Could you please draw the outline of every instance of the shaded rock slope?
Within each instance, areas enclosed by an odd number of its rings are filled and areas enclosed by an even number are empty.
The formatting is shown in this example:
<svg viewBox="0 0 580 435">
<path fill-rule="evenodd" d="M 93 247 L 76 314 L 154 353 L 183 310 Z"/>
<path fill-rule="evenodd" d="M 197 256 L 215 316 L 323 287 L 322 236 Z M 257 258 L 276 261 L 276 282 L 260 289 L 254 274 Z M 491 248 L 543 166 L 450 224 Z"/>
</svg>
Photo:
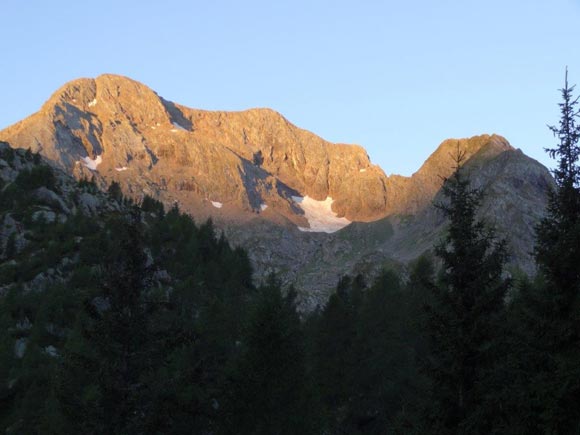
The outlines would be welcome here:
<svg viewBox="0 0 580 435">
<path fill-rule="evenodd" d="M 41 291 L 54 284 L 63 284 L 79 263 L 78 248 L 87 241 L 82 237 L 74 237 L 66 233 L 67 224 L 82 216 L 95 225 L 92 231 L 98 231 L 104 217 L 121 213 L 123 205 L 91 183 L 87 182 L 79 182 L 63 171 L 49 167 L 41 156 L 21 149 L 13 149 L 6 143 L 0 141 L 0 297 L 10 288 L 17 285 L 23 291 Z"/>
<path fill-rule="evenodd" d="M 103 189 L 113 181 L 119 182 L 125 194 L 137 200 L 147 194 L 169 205 L 176 203 L 199 221 L 211 217 L 233 242 L 248 248 L 258 279 L 270 272 L 277 272 L 286 283 L 296 283 L 309 307 L 322 301 L 341 274 L 363 272 L 374 274 L 388 263 L 409 261 L 429 249 L 444 229 L 444 223 L 431 204 L 439 193 L 442 178 L 450 175 L 453 169 L 453 154 L 459 150 L 465 152 L 472 181 L 487 193 L 482 214 L 509 238 L 512 249 L 512 263 L 527 272 L 532 272 L 533 227 L 543 212 L 548 188 L 553 182 L 547 169 L 509 144 L 506 139 L 496 135 L 485 135 L 444 141 L 412 177 L 388 176 L 372 162 L 361 146 L 330 143 L 292 124 L 279 114 L 269 109 L 255 109 L 239 112 L 222 112 L 191 109 L 166 100 L 144 85 L 122 76 L 103 75 L 93 79 L 79 79 L 66 84 L 51 97 L 38 112 L 0 132 L 0 138 L 16 148 L 30 149 L 41 154 L 55 166 L 79 179 L 93 177 Z M 349 223 L 353 223 L 332 234 L 306 231 L 333 231 Z"/>
</svg>

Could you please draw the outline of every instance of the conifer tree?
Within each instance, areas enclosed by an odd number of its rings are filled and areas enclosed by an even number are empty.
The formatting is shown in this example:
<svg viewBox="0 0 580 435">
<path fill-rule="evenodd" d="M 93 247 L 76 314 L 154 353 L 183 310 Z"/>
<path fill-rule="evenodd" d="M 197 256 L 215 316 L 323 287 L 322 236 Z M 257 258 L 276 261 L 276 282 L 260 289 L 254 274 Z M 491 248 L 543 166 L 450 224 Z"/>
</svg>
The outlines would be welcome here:
<svg viewBox="0 0 580 435">
<path fill-rule="evenodd" d="M 222 423 L 224 423 L 223 433 L 262 435 L 278 434 L 276 435 L 312 434 L 319 433 L 317 421 L 318 412 L 306 365 L 305 342 L 295 302 L 296 294 L 292 289 L 287 295 L 282 295 L 279 283 L 271 278 L 267 285 L 259 289 L 255 306 L 250 313 L 246 330 L 239 345 L 241 349 L 231 376 L 230 394 L 223 406 Z"/>
<path fill-rule="evenodd" d="M 537 229 L 536 260 L 551 289 L 555 308 L 564 312 L 572 310 L 580 292 L 580 269 L 577 264 L 580 253 L 580 170 L 578 163 L 580 155 L 580 126 L 577 122 L 580 112 L 578 108 L 578 97 L 573 97 L 574 86 L 569 86 L 566 73 L 565 86 L 561 91 L 563 100 L 560 104 L 561 117 L 559 125 L 549 127 L 559 140 L 559 144 L 554 148 L 546 149 L 550 156 L 558 159 L 558 166 L 553 172 L 557 187 L 555 191 L 550 192 L 547 214 Z"/>
<path fill-rule="evenodd" d="M 530 384 L 531 397 L 542 397 L 538 404 L 543 432 L 564 434 L 580 432 L 580 342 L 580 269 L 578 261 L 580 257 L 580 167 L 578 163 L 580 155 L 580 132 L 578 98 L 573 96 L 574 86 L 569 85 L 566 71 L 565 84 L 561 92 L 563 101 L 559 104 L 561 115 L 559 125 L 549 127 L 559 142 L 554 148 L 546 149 L 550 156 L 558 160 L 558 166 L 553 172 L 556 184 L 555 190 L 550 193 L 547 213 L 536 229 L 536 239 L 535 255 L 542 281 L 534 294 L 528 296 L 526 310 L 528 324 L 534 322 L 534 327 L 530 329 L 529 343 L 538 350 L 537 356 L 540 364 L 534 379 Z"/>
<path fill-rule="evenodd" d="M 345 428 L 345 419 L 350 412 L 350 407 L 354 394 L 355 373 L 358 369 L 355 346 L 356 329 L 362 297 L 362 290 L 364 284 L 360 275 L 354 280 L 348 276 L 342 277 L 337 286 L 336 292 L 331 295 L 324 308 L 319 312 L 313 314 L 311 318 L 313 325 L 311 330 L 312 344 L 313 373 L 321 400 L 325 419 L 332 433 L 339 432 L 339 428 Z"/>
<path fill-rule="evenodd" d="M 62 408 L 75 430 L 85 433 L 142 433 L 147 419 L 148 404 L 143 402 L 149 395 L 143 377 L 153 367 L 154 350 L 157 346 L 153 336 L 149 319 L 151 307 L 147 304 L 148 272 L 142 242 L 139 215 L 133 215 L 130 222 L 121 222 L 119 227 L 120 233 L 118 244 L 111 249 L 109 258 L 105 263 L 104 280 L 98 293 L 86 300 L 83 315 L 76 330 L 72 332 L 65 349 L 59 377 L 61 382 L 59 394 Z"/>
<path fill-rule="evenodd" d="M 348 429 L 347 433 L 381 434 L 390 433 L 412 386 L 412 380 L 415 376 L 412 343 L 406 323 L 408 314 L 407 295 L 403 290 L 399 275 L 393 271 L 384 271 L 378 279 L 365 292 L 357 321 L 355 343 L 351 352 L 356 359 L 356 366 L 353 372 L 352 395 L 349 406 L 349 414 L 345 425 Z"/>
<path fill-rule="evenodd" d="M 447 235 L 435 247 L 435 253 L 442 262 L 442 269 L 438 283 L 432 286 L 433 299 L 427 306 L 427 332 L 429 340 L 429 353 L 426 367 L 431 383 L 431 414 L 428 419 L 432 425 L 433 433 L 449 434 L 460 433 L 489 433 L 488 420 L 483 414 L 486 405 L 482 402 L 488 387 L 487 375 L 493 368 L 498 359 L 495 341 L 500 332 L 500 325 L 504 307 L 504 300 L 509 283 L 503 276 L 503 270 L 507 257 L 506 241 L 497 239 L 495 232 L 476 217 L 482 200 L 482 191 L 471 187 L 463 166 L 465 154 L 458 149 L 455 159 L 456 166 L 453 175 L 444 181 L 442 192 L 446 200 L 436 205 L 449 220 Z"/>
</svg>

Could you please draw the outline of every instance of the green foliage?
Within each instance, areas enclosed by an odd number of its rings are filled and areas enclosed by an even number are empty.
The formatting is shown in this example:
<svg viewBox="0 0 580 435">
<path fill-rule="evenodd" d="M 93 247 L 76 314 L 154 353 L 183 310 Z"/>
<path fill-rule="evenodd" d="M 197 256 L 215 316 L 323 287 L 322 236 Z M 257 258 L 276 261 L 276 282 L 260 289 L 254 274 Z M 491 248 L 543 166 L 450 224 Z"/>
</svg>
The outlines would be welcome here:
<svg viewBox="0 0 580 435">
<path fill-rule="evenodd" d="M 123 194 L 119 183 L 115 181 L 112 181 L 110 185 L 107 191 L 107 192 L 111 197 L 119 202 L 122 202 L 123 198 Z"/>
<path fill-rule="evenodd" d="M 258 296 L 249 316 L 248 323 L 240 344 L 240 354 L 235 363 L 230 386 L 231 393 L 224 406 L 225 429 L 222 433 L 255 434 L 314 434 L 319 432 L 316 422 L 317 411 L 310 380 L 306 366 L 305 342 L 295 303 L 295 293 L 291 290 L 286 296 L 282 295 L 279 285 L 272 278 L 268 285 L 259 289 Z"/>
<path fill-rule="evenodd" d="M 17 261 L 0 266 L 1 285 L 10 284 L 13 290 L 1 297 L 0 320 L 7 326 L 0 337 L 0 384 L 12 387 L 0 390 L 0 429 L 21 433 L 177 433 L 206 432 L 217 425 L 218 411 L 213 404 L 224 402 L 227 366 L 237 352 L 236 342 L 240 341 L 242 325 L 253 293 L 250 263 L 242 249 L 232 249 L 223 237 L 216 237 L 211 222 L 199 227 L 176 208 L 164 216 L 160 203 L 155 203 L 155 214 L 146 214 L 128 224 L 126 213 L 113 213 L 97 219 L 77 213 L 62 223 L 24 221 L 28 243 L 21 252 L 15 252 L 16 232 L 8 241 L 8 255 Z M 17 282 L 27 283 L 50 268 L 60 271 L 58 279 L 33 292 L 24 292 Z M 18 204 L 24 188 L 31 185 L 24 176 L 24 182 L 8 186 L 14 190 L 13 208 Z M 23 358 L 14 358 L 15 343 L 19 338 L 27 338 L 26 351 Z M 33 327 L 29 330 L 15 330 L 14 325 L 26 318 Z M 58 284 L 61 277 L 66 280 L 64 285 Z M 34 210 L 34 201 L 26 205 Z"/>
<path fill-rule="evenodd" d="M 81 190 L 90 193 L 95 193 L 99 192 L 99 189 L 96 183 L 96 181 L 94 175 L 93 175 L 90 180 L 84 177 L 79 180 L 78 179 L 77 185 Z"/>
<path fill-rule="evenodd" d="M 0 141 L 0 159 L 4 160 L 9 163 L 9 164 L 13 162 L 16 154 L 15 150 L 10 147 L 7 143 L 3 142 Z"/>
<path fill-rule="evenodd" d="M 492 425 L 494 415 L 487 407 L 486 401 L 491 383 L 487 376 L 501 360 L 498 351 L 498 337 L 502 336 L 501 326 L 504 322 L 504 300 L 510 282 L 503 277 L 503 269 L 508 257 L 505 242 L 497 239 L 493 231 L 475 217 L 481 201 L 481 191 L 472 188 L 461 167 L 464 155 L 458 151 L 456 158 L 457 167 L 453 175 L 444 182 L 443 193 L 448 202 L 437 205 L 449 220 L 448 234 L 435 248 L 435 253 L 443 263 L 442 272 L 436 285 L 432 285 L 433 298 L 427 309 L 427 322 L 429 341 L 429 356 L 426 366 L 427 373 L 432 383 L 430 414 L 428 418 L 432 425 L 434 433 L 456 433 L 461 430 L 470 433 L 489 433 L 490 427 L 483 423 L 482 413 L 488 420 L 487 424 Z"/>
<path fill-rule="evenodd" d="M 353 350 L 355 341 L 358 316 L 362 299 L 362 291 L 364 287 L 358 278 L 355 283 L 348 277 L 343 277 L 338 284 L 336 292 L 331 295 L 323 310 L 315 314 L 311 320 L 310 331 L 312 343 L 310 350 L 313 368 L 313 374 L 322 401 L 323 409 L 329 428 L 333 431 L 344 425 L 345 416 L 348 412 L 348 407 L 353 394 L 354 380 L 353 376 L 356 368 L 356 358 Z"/>
<path fill-rule="evenodd" d="M 164 213 L 164 208 L 163 204 L 159 201 L 154 199 L 148 195 L 144 195 L 140 208 L 145 212 L 153 213 L 163 217 Z"/>
<path fill-rule="evenodd" d="M 438 205 L 450 221 L 446 237 L 434 247 L 440 271 L 429 256 L 420 257 L 402 273 L 387 270 L 368 286 L 362 276 L 342 278 L 326 304 L 301 321 L 293 289 L 284 292 L 275 278 L 256 290 L 252 283 L 252 269 L 246 251 L 231 246 L 210 220 L 198 226 L 175 206 L 166 213 L 162 203 L 146 195 L 139 207 L 128 203 L 116 182 L 107 191 L 121 209 L 96 218 L 74 213 L 63 223 L 31 218 L 42 207 L 30 192 L 42 186 L 56 190 L 56 178 L 36 153 L 18 151 L 19 157 L 36 165 L 21 172 L 15 182 L 0 186 L 0 219 L 8 213 L 21 224 L 4 245 L 0 275 L 0 432 L 35 434 L 85 433 L 328 434 L 485 434 L 577 433 L 580 422 L 580 281 L 577 263 L 580 244 L 579 133 L 577 101 L 566 81 L 560 126 L 552 128 L 561 143 L 549 153 L 560 160 L 555 175 L 558 188 L 552 193 L 548 212 L 537 231 L 536 259 L 541 273 L 533 280 L 521 277 L 507 298 L 510 281 L 505 279 L 506 245 L 477 216 L 482 194 L 469 186 L 458 154 L 456 172 L 442 186 L 446 201 Z M 393 237 L 392 225 L 386 220 L 373 226 L 372 237 L 352 239 L 355 245 Z M 95 179 L 78 181 L 79 191 L 98 192 Z M 17 156 L 14 150 L 0 145 L 0 158 L 12 163 Z M 355 233 L 344 232 L 337 237 L 353 238 Z"/>
<path fill-rule="evenodd" d="M 0 212 L 12 212 L 19 216 L 29 216 L 31 209 L 40 202 L 30 192 L 43 186 L 44 187 L 54 191 L 58 191 L 57 181 L 53 171 L 48 165 L 40 164 L 29 169 L 27 168 L 20 170 L 16 178 L 13 183 L 9 183 L 2 189 L 0 189 Z"/>
<path fill-rule="evenodd" d="M 551 129 L 560 142 L 556 148 L 546 149 L 552 158 L 558 158 L 558 168 L 553 171 L 557 186 L 557 190 L 551 193 L 546 217 L 540 223 L 537 229 L 537 243 L 535 252 L 538 265 L 546 278 L 558 310 L 572 310 L 580 290 L 580 273 L 577 266 L 577 261 L 580 250 L 580 168 L 577 163 L 580 156 L 580 124 L 575 123 L 580 114 L 578 107 L 578 98 L 573 97 L 574 86 L 569 86 L 566 73 L 565 86 L 562 90 L 561 119 L 558 127 L 552 126 Z"/>
<path fill-rule="evenodd" d="M 32 167 L 31 169 L 25 169 L 20 171 L 15 181 L 16 186 L 25 191 L 31 191 L 40 187 L 45 187 L 51 190 L 56 190 L 56 178 L 51 168 L 45 164 Z"/>
<path fill-rule="evenodd" d="M 150 280 L 150 273 L 147 269 L 138 215 L 128 223 L 121 220 L 115 227 L 120 228 L 122 236 L 114 241 L 116 245 L 109 250 L 110 256 L 104 260 L 105 271 L 99 291 L 84 301 L 84 315 L 80 324 L 80 334 L 85 341 L 77 347 L 71 345 L 63 355 L 62 384 L 58 397 L 65 413 L 72 422 L 78 423 L 78 433 L 142 433 L 143 416 L 148 404 L 142 402 L 142 396 L 148 396 L 148 386 L 143 384 L 143 374 L 152 369 L 151 364 L 156 349 L 150 323 L 152 302 L 148 299 L 147 291 Z M 89 384 L 79 390 L 78 385 L 90 379 Z"/>
<path fill-rule="evenodd" d="M 551 157 L 559 159 L 558 168 L 553 171 L 557 186 L 557 190 L 551 193 L 546 217 L 540 223 L 537 229 L 536 261 L 547 281 L 556 305 L 555 309 L 563 313 L 573 311 L 580 292 L 580 273 L 577 266 L 577 262 L 580 251 L 580 169 L 578 162 L 580 155 L 580 124 L 575 123 L 580 114 L 578 107 L 578 98 L 573 98 L 572 93 L 575 86 L 569 86 L 566 73 L 565 87 L 562 89 L 561 118 L 559 127 L 550 127 L 560 142 L 556 148 L 547 149 Z"/>
<path fill-rule="evenodd" d="M 579 116 L 578 99 L 573 97 L 574 86 L 569 86 L 566 73 L 565 85 L 562 90 L 561 117 L 559 125 L 550 127 L 559 142 L 555 148 L 547 149 L 551 157 L 558 159 L 558 166 L 553 172 L 557 187 L 550 195 L 547 213 L 536 229 L 537 240 L 535 254 L 541 277 L 534 283 L 523 286 L 515 302 L 521 343 L 519 347 L 522 356 L 514 361 L 527 368 L 527 379 L 518 378 L 517 388 L 528 405 L 526 414 L 536 430 L 546 433 L 577 433 L 580 427 L 580 411 L 576 403 L 580 397 L 580 279 L 578 264 L 580 253 L 580 169 L 578 162 L 580 155 L 580 125 L 576 122 Z M 533 364 L 526 362 L 526 358 L 533 358 Z"/>
<path fill-rule="evenodd" d="M 553 171 L 558 186 L 562 195 L 569 193 L 566 189 L 572 187 L 577 187 L 580 180 L 580 169 L 578 166 L 578 160 L 580 156 L 580 149 L 579 145 L 580 137 L 580 124 L 576 124 L 579 116 L 580 110 L 577 106 L 579 98 L 573 96 L 575 86 L 568 85 L 568 73 L 566 69 L 565 84 L 561 91 L 563 101 L 559 104 L 561 113 L 560 121 L 558 126 L 549 126 L 550 129 L 559 140 L 559 144 L 554 148 L 545 148 L 551 158 L 558 158 L 558 168 Z M 566 207 L 567 203 L 562 203 L 563 211 L 566 211 Z M 576 209 L 573 208 L 569 210 L 572 214 Z"/>
<path fill-rule="evenodd" d="M 358 356 L 358 360 L 353 382 L 357 386 L 349 418 L 353 433 L 361 433 L 380 434 L 393 424 L 395 416 L 399 411 L 403 402 L 407 400 L 405 393 L 410 390 L 406 386 L 412 379 L 414 371 L 414 353 L 412 349 L 412 342 L 407 343 L 405 339 L 405 316 L 407 312 L 405 297 L 400 278 L 393 272 L 384 272 L 367 291 L 361 308 L 354 349 Z"/>
<path fill-rule="evenodd" d="M 9 259 L 14 257 L 16 253 L 16 232 L 12 232 L 9 236 L 6 242 L 6 244 L 4 252 L 4 256 Z"/>
</svg>

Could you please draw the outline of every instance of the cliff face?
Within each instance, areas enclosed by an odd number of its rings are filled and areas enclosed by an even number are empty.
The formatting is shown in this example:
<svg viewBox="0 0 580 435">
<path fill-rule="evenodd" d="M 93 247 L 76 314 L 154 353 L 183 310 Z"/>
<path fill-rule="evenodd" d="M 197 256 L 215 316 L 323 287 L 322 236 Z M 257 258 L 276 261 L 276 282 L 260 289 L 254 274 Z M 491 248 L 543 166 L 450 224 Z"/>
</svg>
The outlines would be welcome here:
<svg viewBox="0 0 580 435">
<path fill-rule="evenodd" d="M 470 157 L 484 148 L 499 152 L 511 148 L 504 138 L 485 135 L 470 139 L 445 141 L 413 177 L 388 176 L 377 166 L 372 164 L 363 148 L 355 145 L 333 144 L 293 125 L 279 114 L 269 109 L 254 109 L 241 112 L 214 112 L 190 109 L 163 99 L 146 86 L 122 76 L 104 75 L 94 79 L 79 79 L 66 84 L 51 97 L 36 114 L 0 132 L 0 138 L 17 147 L 39 151 L 55 164 L 79 177 L 97 177 L 106 181 L 119 180 L 126 192 L 137 197 L 146 193 L 168 202 L 178 201 L 185 208 L 204 217 L 217 213 L 227 221 L 242 221 L 259 214 L 274 222 L 289 222 L 305 228 L 310 227 L 292 196 L 306 196 L 319 201 L 332 197 L 332 212 L 351 221 L 371 221 L 395 213 L 414 213 L 427 206 L 440 187 L 440 176 L 448 176 L 452 168 L 451 153 L 458 144 Z M 221 203 L 219 212 L 214 209 Z"/>
<path fill-rule="evenodd" d="M 288 283 L 297 281 L 313 301 L 333 286 L 340 275 L 359 271 L 376 272 L 390 260 L 407 261 L 428 250 L 444 229 L 444 223 L 431 206 L 441 187 L 442 179 L 453 172 L 453 157 L 459 150 L 465 154 L 473 183 L 483 188 L 487 195 L 482 212 L 505 233 L 512 243 L 514 263 L 528 272 L 533 270 L 530 254 L 533 244 L 533 229 L 545 206 L 547 189 L 553 182 L 547 169 L 510 146 L 504 138 L 496 135 L 445 140 L 412 177 L 388 176 L 371 161 L 361 146 L 330 143 L 311 133 L 294 126 L 278 113 L 268 109 L 255 109 L 239 112 L 223 112 L 196 110 L 165 100 L 144 85 L 121 76 L 104 75 L 93 79 L 79 79 L 64 85 L 35 114 L 0 132 L 0 138 L 15 147 L 38 151 L 53 164 L 77 177 L 95 178 L 102 187 L 118 180 L 124 192 L 138 200 L 146 193 L 170 206 L 176 202 L 199 221 L 211 216 L 234 242 L 249 248 L 258 276 L 277 271 Z M 332 234 L 324 233 L 338 230 L 352 221 L 358 222 Z"/>
<path fill-rule="evenodd" d="M 279 222 L 288 221 L 307 228 L 308 224 L 291 196 L 308 196 L 316 200 L 334 199 L 332 209 L 339 216 L 352 220 L 368 221 L 384 216 L 389 206 L 386 191 L 387 178 L 380 168 L 371 164 L 364 149 L 357 146 L 330 143 L 307 131 L 297 128 L 276 112 L 266 109 L 256 109 L 239 112 L 213 112 L 190 109 L 165 100 L 144 85 L 121 76 L 105 75 L 94 79 L 80 79 L 66 84 L 47 101 L 39 112 L 0 133 L 13 146 L 40 151 L 45 157 L 79 177 L 96 175 L 105 179 L 121 181 L 127 193 L 138 196 L 144 192 L 168 202 L 177 200 L 186 208 L 202 210 L 203 216 L 216 213 L 215 204 L 222 204 L 220 214 L 227 220 L 239 220 L 267 210 L 266 219 Z"/>
</svg>

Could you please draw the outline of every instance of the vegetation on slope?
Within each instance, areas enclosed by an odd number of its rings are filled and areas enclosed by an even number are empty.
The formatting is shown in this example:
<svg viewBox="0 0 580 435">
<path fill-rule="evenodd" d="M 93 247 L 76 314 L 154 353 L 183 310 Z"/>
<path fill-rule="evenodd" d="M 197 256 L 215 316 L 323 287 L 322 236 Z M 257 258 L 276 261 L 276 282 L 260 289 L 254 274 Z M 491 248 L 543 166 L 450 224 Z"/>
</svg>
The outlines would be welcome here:
<svg viewBox="0 0 580 435">
<path fill-rule="evenodd" d="M 578 434 L 580 387 L 580 280 L 577 264 L 580 246 L 579 111 L 567 82 L 563 91 L 562 122 L 553 129 L 560 142 L 550 153 L 559 160 L 549 208 L 537 231 L 536 260 L 540 271 L 535 279 L 512 277 L 504 269 L 509 249 L 487 224 L 477 219 L 481 196 L 458 167 L 445 184 L 442 211 L 448 219 L 447 235 L 434 248 L 436 259 L 420 257 L 403 272 L 388 270 L 368 285 L 362 276 L 342 278 L 327 304 L 300 318 L 293 289 L 281 289 L 274 276 L 261 288 L 254 287 L 248 255 L 215 233 L 211 220 L 199 226 L 175 207 L 166 212 L 161 203 L 147 197 L 138 206 L 124 199 L 118 186 L 112 185 L 106 195 L 89 181 L 76 182 L 44 164 L 38 155 L 0 145 L 0 428 L 4 433 L 221 434 L 484 434 Z"/>
</svg>

